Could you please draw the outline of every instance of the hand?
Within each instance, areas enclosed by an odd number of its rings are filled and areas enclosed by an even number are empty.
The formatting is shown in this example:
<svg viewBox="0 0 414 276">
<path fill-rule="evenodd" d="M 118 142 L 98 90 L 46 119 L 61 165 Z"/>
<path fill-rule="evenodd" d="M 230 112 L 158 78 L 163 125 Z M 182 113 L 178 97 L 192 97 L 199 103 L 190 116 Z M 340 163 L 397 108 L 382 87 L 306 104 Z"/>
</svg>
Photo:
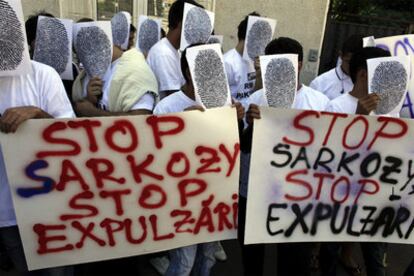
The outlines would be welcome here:
<svg viewBox="0 0 414 276">
<path fill-rule="evenodd" d="M 232 102 L 232 107 L 236 108 L 237 112 L 237 118 L 239 121 L 244 119 L 245 114 L 245 110 L 241 103 L 239 102 L 235 102 L 233 99 Z"/>
<path fill-rule="evenodd" d="M 99 111 L 94 104 L 89 101 L 82 100 L 74 103 L 74 109 L 77 115 L 81 117 L 95 117 L 98 111 Z"/>
<path fill-rule="evenodd" d="M 102 94 L 103 86 L 103 81 L 98 77 L 93 77 L 89 82 L 87 88 L 87 100 L 91 102 L 92 104 L 96 105 L 98 102 L 98 96 L 99 98 Z"/>
<path fill-rule="evenodd" d="M 252 104 L 251 104 L 246 114 L 246 120 L 249 125 L 252 126 L 255 119 L 261 119 L 260 110 L 258 105 Z"/>
<path fill-rule="evenodd" d="M 193 111 L 197 110 L 203 112 L 206 110 L 201 106 L 192 106 L 190 107 L 189 107 L 183 110 L 186 111 Z"/>
<path fill-rule="evenodd" d="M 380 99 L 378 95 L 374 93 L 373 94 L 369 94 L 369 95 L 363 98 L 358 101 L 358 105 L 357 107 L 356 114 L 365 115 L 369 115 L 371 112 L 372 111 L 376 109 L 380 101 Z"/>
<path fill-rule="evenodd" d="M 38 118 L 42 117 L 42 114 L 46 114 L 40 109 L 36 107 L 32 106 L 27 106 L 23 107 L 18 107 L 7 109 L 4 113 L 0 118 L 0 131 L 6 133 L 15 133 L 18 127 L 24 122 L 30 119 Z"/>
</svg>

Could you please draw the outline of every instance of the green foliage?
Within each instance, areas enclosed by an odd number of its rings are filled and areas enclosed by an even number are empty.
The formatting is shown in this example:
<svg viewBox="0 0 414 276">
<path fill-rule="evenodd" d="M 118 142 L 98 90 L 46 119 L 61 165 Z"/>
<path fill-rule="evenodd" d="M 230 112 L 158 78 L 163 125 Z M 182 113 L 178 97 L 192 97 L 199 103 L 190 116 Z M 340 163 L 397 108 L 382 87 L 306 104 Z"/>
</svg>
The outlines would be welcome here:
<svg viewBox="0 0 414 276">
<path fill-rule="evenodd" d="M 396 20 L 407 21 L 413 21 L 414 17 L 414 0 L 332 0 L 331 5 L 331 13 L 334 18 L 340 20 L 346 18 L 348 14 L 373 17 Z"/>
</svg>

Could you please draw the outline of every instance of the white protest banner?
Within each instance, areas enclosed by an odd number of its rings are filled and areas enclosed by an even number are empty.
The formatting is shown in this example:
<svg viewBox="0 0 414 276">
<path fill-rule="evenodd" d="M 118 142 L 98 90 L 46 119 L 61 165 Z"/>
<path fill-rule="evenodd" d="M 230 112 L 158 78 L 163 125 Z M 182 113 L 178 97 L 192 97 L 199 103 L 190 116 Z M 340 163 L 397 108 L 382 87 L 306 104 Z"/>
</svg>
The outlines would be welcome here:
<svg viewBox="0 0 414 276">
<path fill-rule="evenodd" d="M 402 35 L 400 36 L 395 36 L 375 39 L 375 43 L 376 47 L 382 48 L 386 50 L 390 51 L 391 55 L 393 56 L 410 55 L 414 55 L 414 35 Z M 405 101 L 402 108 L 401 113 L 402 117 L 410 118 L 414 118 L 414 102 L 413 104 L 414 96 L 414 77 L 411 73 L 408 89 L 408 93 Z M 371 46 L 372 42 L 372 37 L 364 39 L 364 47 Z M 414 72 L 413 64 L 411 61 L 411 72 Z"/>
<path fill-rule="evenodd" d="M 414 244 L 414 206 L 412 202 L 414 194 L 414 176 L 412 142 L 414 134 L 414 122 L 392 117 L 360 116 L 309 111 L 261 108 L 261 120 L 255 120 L 247 208 L 246 236 L 245 243 L 327 242 L 332 241 L 384 242 Z"/>
<path fill-rule="evenodd" d="M 0 52 L 0 76 L 13 76 L 29 74 L 32 70 L 25 28 L 25 24 L 22 7 L 22 4 L 20 0 L 0 0 L 0 45 L 1 43 Z"/>
<path fill-rule="evenodd" d="M 236 230 L 240 149 L 238 139 L 238 129 L 236 111 L 229 107 L 205 112 L 187 112 L 164 116 L 146 116 L 78 119 L 74 120 L 33 120 L 22 125 L 16 134 L 0 135 L 1 142 L 19 227 L 29 268 L 36 269 L 97 261 L 150 253 L 194 244 L 236 238 Z"/>
<path fill-rule="evenodd" d="M 369 93 L 376 93 L 379 97 L 381 99 L 375 111 L 376 114 L 381 115 L 390 115 L 394 117 L 398 117 L 406 97 L 411 67 L 411 56 L 398 56 L 396 57 L 390 57 L 376 58 L 367 60 L 368 70 L 368 85 Z"/>
</svg>

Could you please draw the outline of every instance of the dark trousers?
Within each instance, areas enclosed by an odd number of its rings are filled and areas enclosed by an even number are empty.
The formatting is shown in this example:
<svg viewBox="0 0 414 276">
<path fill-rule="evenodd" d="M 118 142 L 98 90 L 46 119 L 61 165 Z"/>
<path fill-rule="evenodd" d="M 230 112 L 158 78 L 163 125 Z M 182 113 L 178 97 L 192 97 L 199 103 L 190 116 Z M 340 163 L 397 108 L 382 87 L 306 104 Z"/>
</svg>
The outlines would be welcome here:
<svg viewBox="0 0 414 276">
<path fill-rule="evenodd" d="M 287 243 L 285 244 L 278 244 L 278 267 L 277 271 L 279 276 L 306 276 L 311 275 L 311 266 L 310 266 L 312 251 L 314 243 Z"/>
<path fill-rule="evenodd" d="M 263 274 L 264 252 L 265 248 L 263 244 L 251 245 L 244 245 L 245 228 L 246 208 L 247 201 L 245 197 L 240 196 L 239 199 L 238 224 L 238 237 L 241 248 L 242 254 L 242 262 L 244 271 L 244 275 L 249 276 L 262 276 Z"/>
<path fill-rule="evenodd" d="M 414 259 L 413 259 L 406 270 L 404 274 L 404 276 L 414 276 Z"/>
<path fill-rule="evenodd" d="M 278 276 L 306 276 L 311 274 L 310 265 L 313 244 L 309 243 L 290 243 L 288 244 L 278 244 L 277 247 L 278 253 L 277 268 Z M 238 234 L 239 240 L 242 250 L 242 259 L 244 271 L 244 275 L 256 275 L 260 276 L 263 275 L 263 267 L 264 263 L 265 247 L 263 244 L 251 245 L 244 245 L 244 235 L 246 211 L 246 198 L 239 196 L 239 215 Z"/>
<path fill-rule="evenodd" d="M 385 259 L 387 248 L 387 244 L 383 243 L 360 243 L 363 255 L 367 273 L 367 276 L 386 276 Z M 336 275 L 336 271 L 341 247 L 341 243 L 323 243 L 321 246 L 320 260 L 321 266 L 322 276 L 332 276 Z"/>
<path fill-rule="evenodd" d="M 28 272 L 26 261 L 21 240 L 18 229 L 15 225 L 14 227 L 10 227 L 0 228 L 0 243 L 13 263 L 14 266 L 19 273 L 19 275 L 42 276 L 71 276 L 74 274 L 73 267 L 67 267 L 46 269 L 32 272 Z"/>
</svg>

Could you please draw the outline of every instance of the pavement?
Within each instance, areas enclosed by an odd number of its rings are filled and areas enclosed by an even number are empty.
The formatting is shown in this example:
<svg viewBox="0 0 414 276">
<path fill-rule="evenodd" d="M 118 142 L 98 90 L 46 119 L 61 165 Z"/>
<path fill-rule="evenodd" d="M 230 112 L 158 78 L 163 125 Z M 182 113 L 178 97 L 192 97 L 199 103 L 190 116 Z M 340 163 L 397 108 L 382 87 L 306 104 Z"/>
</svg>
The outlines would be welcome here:
<svg viewBox="0 0 414 276">
<path fill-rule="evenodd" d="M 112 275 L 115 276 L 127 275 L 141 276 L 160 276 L 151 266 L 148 261 L 151 255 L 147 255 L 108 262 L 90 264 L 75 266 L 76 276 Z M 212 271 L 211 276 L 243 275 L 241 262 L 240 247 L 236 240 L 221 242 L 228 256 L 228 260 L 224 262 L 218 262 L 214 267 Z M 414 246 L 404 245 L 389 245 L 388 257 L 387 276 L 403 276 L 404 271 L 414 256 Z M 277 276 L 277 245 L 266 245 L 266 250 L 264 264 L 264 276 Z M 0 276 L 18 276 L 19 274 L 14 271 L 5 272 L 0 270 Z M 359 263 L 363 264 L 362 258 L 360 252 L 359 247 L 355 247 L 355 253 Z M 337 276 L 347 276 L 348 274 L 339 266 Z M 320 272 L 316 271 L 311 276 L 318 276 Z"/>
</svg>

